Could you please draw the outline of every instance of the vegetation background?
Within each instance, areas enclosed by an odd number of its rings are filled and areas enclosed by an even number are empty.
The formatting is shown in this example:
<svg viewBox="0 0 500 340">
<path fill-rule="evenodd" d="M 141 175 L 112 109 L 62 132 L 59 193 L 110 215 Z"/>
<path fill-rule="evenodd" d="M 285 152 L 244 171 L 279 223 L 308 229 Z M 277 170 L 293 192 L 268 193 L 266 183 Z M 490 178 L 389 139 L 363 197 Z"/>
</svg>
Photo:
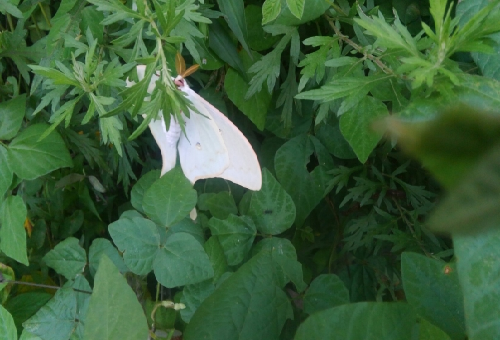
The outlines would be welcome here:
<svg viewBox="0 0 500 340">
<path fill-rule="evenodd" d="M 500 1 L 464 0 L 457 4 L 443 0 L 416 1 L 408 0 L 204 0 L 62 0 L 0 0 L 0 339 L 176 339 L 500 339 L 500 213 L 500 119 L 497 113 L 500 99 Z M 201 69 L 188 79 L 193 89 L 229 117 L 251 141 L 263 169 L 263 187 L 256 193 L 220 179 L 199 180 L 193 188 L 178 166 L 160 178 L 161 154 L 146 125 L 160 109 L 178 116 L 188 103 L 171 82 L 177 50 L 189 65 L 199 64 Z M 143 101 L 153 70 L 164 74 L 148 101 Z M 146 80 L 136 80 L 135 65 L 148 64 Z M 195 222 L 187 216 L 195 206 L 199 215 Z M 125 89 L 127 76 L 138 84 Z"/>
</svg>

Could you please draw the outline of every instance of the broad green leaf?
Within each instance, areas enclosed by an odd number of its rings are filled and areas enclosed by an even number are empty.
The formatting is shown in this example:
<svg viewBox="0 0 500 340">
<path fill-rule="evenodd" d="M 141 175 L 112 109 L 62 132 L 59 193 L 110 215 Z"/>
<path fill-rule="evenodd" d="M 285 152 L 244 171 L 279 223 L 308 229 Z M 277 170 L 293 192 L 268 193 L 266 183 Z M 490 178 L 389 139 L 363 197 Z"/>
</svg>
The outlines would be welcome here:
<svg viewBox="0 0 500 340">
<path fill-rule="evenodd" d="M 23 199 L 19 196 L 10 196 L 1 203 L 0 208 L 0 250 L 9 257 L 27 266 L 28 266 L 28 262 L 26 244 L 26 233 L 24 228 L 24 224 L 27 213 L 26 207 Z"/>
<path fill-rule="evenodd" d="M 472 57 L 481 70 L 481 74 L 486 77 L 489 77 L 500 81 L 500 59 L 498 54 L 500 50 L 500 35 L 497 33 L 489 36 L 495 43 L 493 46 L 495 53 L 472 53 Z M 457 4 L 456 9 L 456 16 L 460 18 L 459 22 L 459 26 L 462 27 L 479 11 L 489 4 L 489 2 L 485 0 L 480 0 L 478 1 L 462 1 Z"/>
<path fill-rule="evenodd" d="M 428 221 L 429 228 L 434 231 L 454 234 L 463 233 L 477 233 L 489 228 L 498 228 L 498 224 L 500 220 L 500 213 L 498 207 L 500 203 L 500 148 L 499 150 L 500 142 L 495 145 L 492 145 L 491 150 L 479 160 L 476 163 L 474 168 L 454 187 L 449 190 L 447 194 Z"/>
<path fill-rule="evenodd" d="M 73 237 L 69 237 L 57 245 L 43 257 L 44 262 L 58 273 L 64 276 L 69 280 L 74 278 L 78 274 L 83 273 L 84 269 L 87 264 L 86 254 L 84 249 L 79 244 L 79 240 Z"/>
<path fill-rule="evenodd" d="M 267 111 L 271 101 L 271 93 L 270 95 L 265 84 L 262 89 L 254 95 L 248 99 L 245 99 L 246 94 L 250 86 L 246 80 L 237 72 L 229 68 L 225 78 L 224 87 L 230 100 L 256 125 L 258 129 L 263 130 L 265 126 Z M 246 53 L 239 53 L 246 71 L 252 64 L 252 61 Z M 254 52 L 252 53 L 254 61 L 258 61 L 261 57 L 258 53 Z"/>
<path fill-rule="evenodd" d="M 17 330 L 12 316 L 1 304 L 0 307 L 0 340 L 10 340 L 17 339 Z"/>
<path fill-rule="evenodd" d="M 295 220 L 296 214 L 295 206 L 292 199 L 281 186 L 267 169 L 262 169 L 263 181 L 261 190 L 252 193 L 249 214 L 255 223 L 257 230 L 262 233 L 274 235 L 279 234 L 290 228 Z"/>
<path fill-rule="evenodd" d="M 101 259 L 95 278 L 94 291 L 91 296 L 87 316 L 85 322 L 84 339 L 146 339 L 148 336 L 148 327 L 146 318 L 141 305 L 137 299 L 137 297 L 125 279 L 107 256 L 103 255 Z"/>
<path fill-rule="evenodd" d="M 304 10 L 305 2 L 307 1 L 303 0 L 286 0 L 287 6 L 290 11 L 296 18 L 300 20 L 302 17 Z"/>
<path fill-rule="evenodd" d="M 56 292 L 55 296 L 32 317 L 22 324 L 25 330 L 44 339 L 69 339 L 77 327 L 78 321 L 77 294 L 84 294 L 82 293 L 76 293 L 71 287 L 64 287 Z"/>
<path fill-rule="evenodd" d="M 298 19 L 290 10 L 288 6 L 284 6 L 284 1 L 282 2 L 281 11 L 276 19 L 273 23 L 277 25 L 296 26 L 313 20 L 321 16 L 330 7 L 330 3 L 323 0 L 297 0 L 304 2 L 304 10 L 301 19 Z"/>
<path fill-rule="evenodd" d="M 498 143 L 500 135 L 500 117 L 467 106 L 463 105 L 449 108 L 432 121 L 409 123 L 394 119 L 386 119 L 386 126 L 390 133 L 397 138 L 402 148 L 412 155 L 418 158 L 429 171 L 446 187 L 450 189 L 459 184 L 491 147 Z"/>
<path fill-rule="evenodd" d="M 304 312 L 310 314 L 340 305 L 349 303 L 349 293 L 342 280 L 337 276 L 333 274 L 322 274 L 315 278 L 306 292 L 304 299 Z"/>
<path fill-rule="evenodd" d="M 442 330 L 431 323 L 425 320 L 420 318 L 418 321 L 419 329 L 419 340 L 437 340 L 435 339 L 444 340 L 450 340 L 451 338 Z"/>
<path fill-rule="evenodd" d="M 454 235 L 453 240 L 455 248 L 455 255 L 458 260 L 457 266 L 460 283 L 463 291 L 467 330 L 468 339 L 495 339 L 500 338 L 500 320 L 497 315 L 500 315 L 500 304 L 496 303 L 500 300 L 500 291 L 497 284 L 500 279 L 500 265 L 497 260 L 500 256 L 500 247 L 498 247 L 500 240 L 500 227 L 497 225 L 496 227 L 474 235 Z"/>
<path fill-rule="evenodd" d="M 205 251 L 209 258 L 211 264 L 214 270 L 214 276 L 213 281 L 217 282 L 224 273 L 228 271 L 228 266 L 227 261 L 224 254 L 224 250 L 219 241 L 217 237 L 212 236 L 205 242 L 204 247 Z"/>
<path fill-rule="evenodd" d="M 261 251 L 269 251 L 275 265 L 275 278 L 278 286 L 283 287 L 290 281 L 294 284 L 298 292 L 304 291 L 307 286 L 303 280 L 302 264 L 297 261 L 297 256 L 295 248 L 288 239 L 274 237 L 272 238 L 266 238 L 261 241 L 252 249 L 254 254 L 255 254 Z"/>
<path fill-rule="evenodd" d="M 348 141 L 361 163 L 365 163 L 369 156 L 380 140 L 383 134 L 372 130 L 373 122 L 389 114 L 386 105 L 380 101 L 370 96 L 366 96 L 355 106 L 343 114 L 340 118 L 340 129 L 344 137 Z"/>
<path fill-rule="evenodd" d="M 108 230 L 114 243 L 123 254 L 123 258 L 128 268 L 134 273 L 138 275 L 144 275 L 148 273 L 152 270 L 153 262 L 160 246 L 160 235 L 157 226 L 151 221 L 138 216 L 133 218 L 121 218 L 109 225 Z"/>
<path fill-rule="evenodd" d="M 208 199 L 205 202 L 206 205 L 212 216 L 221 219 L 225 219 L 231 214 L 237 214 L 238 211 L 233 197 L 230 193 L 226 192 L 218 192 L 220 193 L 210 195 Z"/>
<path fill-rule="evenodd" d="M 214 273 L 208 257 L 204 250 L 202 245 L 190 234 L 180 232 L 168 237 L 166 243 L 156 254 L 153 265 L 155 274 L 158 282 L 168 288 L 172 288 L 185 285 L 197 283 L 212 278 Z"/>
<path fill-rule="evenodd" d="M 189 181 L 178 167 L 177 167 L 166 173 L 159 179 L 152 184 L 144 193 L 142 206 L 146 214 L 150 217 L 157 223 L 163 226 L 170 226 L 180 221 L 189 214 L 190 211 L 195 207 L 197 199 L 197 194 Z"/>
<path fill-rule="evenodd" d="M 44 292 L 27 292 L 12 297 L 6 302 L 4 306 L 9 312 L 12 316 L 17 329 L 20 330 L 22 329 L 22 323 L 31 317 L 51 299 L 54 295 Z"/>
<path fill-rule="evenodd" d="M 280 14 L 281 10 L 281 0 L 265 0 L 263 5 L 262 8 L 262 25 L 264 25 L 276 19 L 279 14 Z"/>
<path fill-rule="evenodd" d="M 212 294 L 215 289 L 214 285 L 211 280 L 207 280 L 196 284 L 188 285 L 184 287 L 182 297 L 180 301 L 185 304 L 186 308 L 181 310 L 180 312 L 183 322 L 189 323 L 193 315 L 196 310 L 207 297 Z"/>
<path fill-rule="evenodd" d="M 296 333 L 295 340 L 324 339 L 336 339 L 393 340 L 412 339 L 413 330 L 416 326 L 416 316 L 411 306 L 405 303 L 387 302 L 380 303 L 372 302 L 361 302 L 359 303 L 346 304 L 318 312 L 308 317 L 301 325 Z"/>
<path fill-rule="evenodd" d="M 35 124 L 30 126 L 19 134 L 9 145 L 8 150 L 8 161 L 13 172 L 22 179 L 30 180 L 42 176 L 62 167 L 72 167 L 73 163 L 67 148 L 61 136 L 55 131 L 51 133 L 43 140 L 39 141 L 40 137 L 49 126 L 44 124 Z"/>
<path fill-rule="evenodd" d="M 202 245 L 204 245 L 205 239 L 205 235 L 204 231 L 202 227 L 199 223 L 195 223 L 191 218 L 187 217 L 178 223 L 168 228 L 166 235 L 168 237 L 176 233 L 183 232 L 191 235 Z"/>
<path fill-rule="evenodd" d="M 2 145 L 0 145 L 0 198 L 2 198 L 5 193 L 10 186 L 12 182 L 13 174 L 12 170 L 10 168 L 7 157 L 7 149 Z"/>
<path fill-rule="evenodd" d="M 80 26 L 82 32 L 86 32 L 87 28 L 91 31 L 94 38 L 101 44 L 103 43 L 104 27 L 101 23 L 105 17 L 101 11 L 97 11 L 96 7 L 90 6 L 86 6 L 81 12 L 81 16 L 82 18 Z"/>
<path fill-rule="evenodd" d="M 282 186 L 292 198 L 295 204 L 296 210 L 296 225 L 301 226 L 305 219 L 320 201 L 324 197 L 327 186 L 328 176 L 324 167 L 318 166 L 309 173 L 307 166 L 314 149 L 313 144 L 308 135 L 301 135 L 287 141 L 276 153 L 275 162 L 276 176 Z"/>
<path fill-rule="evenodd" d="M 445 104 L 457 105 L 456 98 L 460 98 L 460 102 L 464 103 L 478 111 L 481 110 L 492 112 L 497 112 L 500 104 L 500 83 L 499 81 L 482 76 L 476 75 L 470 75 L 465 73 L 463 74 L 458 74 L 459 83 L 451 95 L 444 97 L 446 100 Z"/>
<path fill-rule="evenodd" d="M 465 339 L 465 323 L 462 290 L 460 286 L 455 264 L 429 258 L 419 254 L 415 253 L 404 252 L 401 257 L 401 265 L 402 279 L 406 298 L 408 302 L 420 316 L 426 319 L 443 330 L 453 339 Z"/>
<path fill-rule="evenodd" d="M 74 234 L 82 227 L 84 220 L 84 214 L 82 210 L 75 210 L 72 214 L 64 219 L 63 224 L 63 228 L 59 234 L 60 239 L 61 238 L 66 238 L 73 235 Z"/>
<path fill-rule="evenodd" d="M 97 271 L 100 260 L 104 254 L 109 258 L 122 274 L 128 271 L 128 269 L 118 251 L 112 244 L 108 239 L 98 238 L 93 240 L 91 245 L 89 249 L 89 267 L 90 273 L 93 277 Z"/>
<path fill-rule="evenodd" d="M 245 216 L 239 217 L 231 214 L 227 219 L 221 220 L 214 217 L 209 222 L 209 227 L 213 236 L 217 236 L 222 247 L 228 264 L 232 266 L 237 265 L 244 259 L 251 247 L 256 234 L 256 228 L 252 220 Z"/>
<path fill-rule="evenodd" d="M 240 267 L 237 271 L 228 278 L 209 296 L 202 303 L 195 312 L 185 330 L 184 339 L 191 340 L 207 338 L 232 339 L 248 340 L 253 339 L 278 339 L 282 328 L 287 318 L 292 318 L 292 311 L 287 296 L 277 284 L 274 278 L 274 265 L 270 251 L 262 251 Z"/>
<path fill-rule="evenodd" d="M 255 51 L 261 51 L 269 49 L 275 43 L 279 40 L 279 36 L 272 36 L 271 34 L 264 31 L 261 25 L 263 18 L 262 11 L 263 13 L 263 8 L 255 5 L 249 5 L 245 7 L 245 15 L 247 23 L 247 27 L 251 27 L 251 30 L 248 31 L 248 36 L 247 41 L 250 48 Z M 280 1 L 276 2 L 280 4 Z M 268 2 L 266 1 L 264 5 Z"/>
<path fill-rule="evenodd" d="M 16 136 L 17 133 L 21 127 L 22 121 L 25 115 L 26 103 L 26 95 L 22 94 L 10 100 L 0 103 L 0 140 L 9 140 Z"/>
<path fill-rule="evenodd" d="M 144 212 L 143 207 L 143 200 L 145 192 L 149 189 L 154 182 L 160 178 L 160 170 L 153 170 L 142 176 L 136 183 L 132 188 L 131 193 L 131 203 L 134 208 L 140 212 Z"/>
<path fill-rule="evenodd" d="M 241 44 L 244 49 L 250 54 L 251 53 L 248 46 L 247 41 L 248 34 L 247 29 L 247 24 L 245 15 L 244 2 L 243 0 L 218 0 L 219 7 L 221 11 L 225 16 L 227 22 L 233 33 Z"/>
<path fill-rule="evenodd" d="M 210 26 L 209 37 L 209 45 L 211 49 L 215 52 L 220 59 L 227 63 L 234 69 L 242 75 L 244 76 L 246 75 L 244 67 L 242 62 L 238 54 L 237 49 L 233 42 L 221 24 L 215 19 Z"/>
<path fill-rule="evenodd" d="M 319 125 L 316 130 L 315 137 L 326 147 L 328 151 L 336 157 L 343 159 L 351 159 L 356 158 L 356 154 L 353 152 L 352 148 L 342 134 L 340 130 L 340 125 L 339 121 L 336 117 L 332 117 L 327 123 Z"/>
</svg>

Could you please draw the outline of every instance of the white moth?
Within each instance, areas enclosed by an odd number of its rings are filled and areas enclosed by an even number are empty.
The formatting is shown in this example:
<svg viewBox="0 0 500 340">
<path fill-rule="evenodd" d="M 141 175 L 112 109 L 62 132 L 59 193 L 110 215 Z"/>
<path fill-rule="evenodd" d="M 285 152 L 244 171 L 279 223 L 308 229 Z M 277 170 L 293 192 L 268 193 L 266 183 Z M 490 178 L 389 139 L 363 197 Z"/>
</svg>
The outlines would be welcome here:
<svg viewBox="0 0 500 340">
<path fill-rule="evenodd" d="M 186 177 L 193 183 L 200 179 L 213 178 L 217 177 L 226 179 L 254 191 L 261 189 L 262 181 L 262 175 L 259 163 L 256 155 L 247 139 L 235 125 L 222 113 L 191 89 L 180 74 L 174 81 L 179 90 L 183 91 L 194 106 L 201 114 L 191 111 L 188 118 L 184 114 L 185 126 L 185 133 L 182 132 L 179 124 L 172 115 L 168 131 L 161 111 L 148 125 L 160 149 L 162 157 L 162 165 L 161 176 L 176 166 L 177 150 L 180 158 L 180 165 Z M 146 65 L 137 65 L 137 73 L 140 80 L 144 78 Z M 154 89 L 158 76 L 153 75 L 148 88 L 150 94 Z M 127 81 L 127 87 L 134 84 Z"/>
</svg>

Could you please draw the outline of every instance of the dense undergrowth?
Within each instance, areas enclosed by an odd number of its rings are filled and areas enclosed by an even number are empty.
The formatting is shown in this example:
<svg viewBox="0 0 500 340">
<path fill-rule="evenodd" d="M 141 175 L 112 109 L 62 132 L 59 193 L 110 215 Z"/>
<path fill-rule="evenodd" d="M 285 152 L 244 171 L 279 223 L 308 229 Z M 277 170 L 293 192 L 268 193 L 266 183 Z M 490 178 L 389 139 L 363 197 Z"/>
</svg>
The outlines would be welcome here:
<svg viewBox="0 0 500 340">
<path fill-rule="evenodd" d="M 500 136 L 499 103 L 500 6 L 497 1 L 464 0 L 457 4 L 443 0 L 417 1 L 286 0 L 246 1 L 144 0 L 32 1 L 0 0 L 0 273 L 0 339 L 144 339 L 148 338 L 223 339 L 496 339 L 500 336 L 499 305 L 500 241 L 498 208 L 500 183 L 497 145 Z M 187 80 L 193 89 L 231 119 L 251 142 L 262 167 L 263 189 L 253 192 L 218 177 L 190 184 L 179 165 L 160 178 L 161 154 L 147 126 L 161 109 L 181 119 L 189 104 L 172 83 L 176 52 L 180 52 L 188 65 L 199 64 L 201 68 Z M 162 75 L 151 97 L 145 92 L 154 71 Z M 146 79 L 138 81 L 135 66 L 148 65 Z M 126 78 L 136 81 L 137 85 L 126 89 Z M 196 206 L 197 220 L 188 216 Z"/>
</svg>

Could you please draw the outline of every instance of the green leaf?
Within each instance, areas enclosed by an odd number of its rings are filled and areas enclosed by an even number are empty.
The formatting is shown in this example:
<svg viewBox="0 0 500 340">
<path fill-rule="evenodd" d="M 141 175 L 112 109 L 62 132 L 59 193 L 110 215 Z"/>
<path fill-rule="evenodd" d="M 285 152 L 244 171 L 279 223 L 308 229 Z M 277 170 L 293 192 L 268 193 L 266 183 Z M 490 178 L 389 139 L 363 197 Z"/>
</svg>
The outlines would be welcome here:
<svg viewBox="0 0 500 340">
<path fill-rule="evenodd" d="M 417 46 L 417 40 L 411 36 L 406 27 L 402 25 L 398 18 L 396 17 L 394 25 L 390 25 L 385 19 L 382 12 L 378 11 L 378 16 L 369 17 L 365 15 L 359 15 L 362 17 L 353 19 L 357 24 L 366 29 L 368 34 L 375 36 L 377 38 L 376 45 L 400 51 L 404 51 L 406 56 L 411 56 L 420 57 Z"/>
<path fill-rule="evenodd" d="M 281 186 L 267 169 L 264 168 L 262 172 L 263 176 L 263 181 L 261 190 L 252 193 L 249 214 L 255 222 L 258 231 L 265 234 L 277 235 L 290 228 L 295 220 L 296 214 L 295 206 L 292 199 Z"/>
<path fill-rule="evenodd" d="M 204 248 L 209 258 L 211 264 L 214 270 L 214 276 L 213 281 L 217 282 L 224 273 L 228 271 L 228 266 L 227 261 L 224 254 L 224 250 L 219 241 L 218 237 L 211 237 L 204 243 Z"/>
<path fill-rule="evenodd" d="M 106 255 L 113 263 L 117 267 L 121 273 L 127 273 L 128 269 L 119 253 L 109 240 L 101 238 L 96 238 L 98 239 L 94 239 L 89 249 L 89 271 L 93 277 L 98 269 L 98 266 L 103 255 Z"/>
<path fill-rule="evenodd" d="M 62 167 L 72 167 L 73 165 L 70 155 L 63 140 L 59 134 L 55 131 L 50 134 L 44 139 L 39 141 L 40 137 L 49 126 L 42 124 L 35 124 L 30 126 L 23 131 L 9 144 L 8 151 L 8 160 L 11 168 L 16 175 L 23 179 L 31 180 L 42 176 Z"/>
<path fill-rule="evenodd" d="M 117 151 L 118 154 L 122 157 L 121 137 L 120 132 L 123 128 L 123 124 L 118 117 L 115 116 L 111 117 L 101 117 L 99 120 L 99 126 L 101 133 L 102 141 L 104 144 L 108 144 L 108 141 L 112 143 Z"/>
<path fill-rule="evenodd" d="M 12 182 L 13 177 L 13 173 L 11 169 L 10 168 L 7 157 L 7 151 L 3 145 L 0 145 L 0 198 L 2 198 L 5 193 L 9 188 Z"/>
<path fill-rule="evenodd" d="M 10 100 L 0 103 L 0 140 L 8 140 L 12 139 L 16 135 L 20 128 L 25 114 L 26 104 L 26 95 L 22 94 Z"/>
<path fill-rule="evenodd" d="M 56 292 L 55 296 L 32 317 L 22 324 L 25 330 L 44 339 L 69 339 L 76 329 L 78 324 L 78 312 L 77 295 L 82 293 L 78 293 L 69 287 L 64 287 Z"/>
<path fill-rule="evenodd" d="M 261 251 L 267 251 L 271 253 L 271 257 L 275 265 L 275 278 L 278 286 L 283 287 L 290 281 L 293 282 L 298 292 L 304 291 L 307 286 L 303 280 L 302 264 L 297 261 L 297 256 L 295 248 L 289 240 L 281 238 L 274 237 L 264 239 L 257 244 L 253 249 L 253 253 L 255 254 Z"/>
<path fill-rule="evenodd" d="M 225 219 L 231 214 L 237 214 L 238 212 L 233 196 L 227 192 L 218 192 L 220 193 L 210 195 L 205 202 L 206 205 L 212 216 L 221 219 Z"/>
<path fill-rule="evenodd" d="M 401 257 L 401 269 L 405 295 L 409 304 L 413 307 L 418 314 L 443 330 L 453 339 L 464 339 L 466 335 L 463 299 L 455 264 L 429 258 L 419 254 L 414 253 L 404 252 Z"/>
<path fill-rule="evenodd" d="M 225 16 L 227 22 L 233 33 L 241 44 L 244 49 L 250 54 L 251 53 L 247 43 L 248 32 L 247 31 L 247 24 L 245 15 L 244 0 L 218 0 L 219 7 L 221 11 Z"/>
<path fill-rule="evenodd" d="M 340 126 L 338 118 L 333 116 L 324 124 L 320 124 L 317 128 L 315 135 L 318 139 L 327 149 L 331 154 L 338 158 L 345 159 L 350 159 L 357 158 L 351 147 L 342 134 L 340 130 Z"/>
<path fill-rule="evenodd" d="M 499 143 L 498 143 L 490 148 L 492 149 L 477 162 L 475 168 L 469 173 L 454 187 L 450 189 L 444 199 L 431 216 L 428 222 L 429 228 L 434 231 L 454 234 L 463 233 L 477 233 L 489 228 L 497 228 L 500 220 L 500 213 L 498 209 L 500 202 L 500 150 L 498 149 Z M 449 214 L 451 210 L 454 214 Z"/>
<path fill-rule="evenodd" d="M 381 339 L 388 340 L 412 339 L 412 331 L 416 324 L 416 316 L 410 305 L 405 303 L 387 302 L 382 303 L 368 302 L 361 302 L 359 303 L 347 304 L 324 310 L 316 313 L 310 316 L 300 326 L 296 333 L 295 340 L 318 339 L 327 339 L 332 338 L 332 334 L 335 334 L 335 339 L 354 339 L 377 340 Z"/>
<path fill-rule="evenodd" d="M 277 18 L 281 11 L 281 0 L 265 0 L 265 1 L 262 7 L 262 25 L 264 25 L 272 21 Z"/>
<path fill-rule="evenodd" d="M 302 17 L 304 11 L 305 1 L 306 0 L 286 0 L 286 1 L 288 8 L 293 15 L 298 19 L 300 20 Z"/>
<path fill-rule="evenodd" d="M 213 236 L 217 236 L 222 247 L 228 264 L 231 265 L 238 265 L 245 257 L 248 253 L 253 243 L 256 233 L 256 229 L 252 220 L 245 216 L 239 217 L 231 214 L 227 219 L 223 220 L 215 218 L 210 219 L 209 223 L 209 227 Z"/>
<path fill-rule="evenodd" d="M 304 9 L 301 19 L 298 19 L 290 10 L 289 6 L 282 6 L 281 11 L 276 19 L 272 24 L 278 25 L 293 26 L 297 26 L 310 21 L 314 20 L 324 14 L 326 10 L 330 7 L 330 3 L 326 1 L 322 0 L 304 0 Z"/>
<path fill-rule="evenodd" d="M 144 213 L 143 206 L 143 200 L 145 192 L 150 188 L 152 184 L 160 178 L 160 170 L 152 170 L 146 174 L 141 177 L 132 188 L 131 193 L 131 203 L 134 208 L 140 212 Z"/>
<path fill-rule="evenodd" d="M 271 95 L 265 87 L 248 99 L 245 97 L 249 88 L 248 82 L 237 72 L 229 68 L 225 78 L 224 87 L 230 100 L 256 125 L 258 129 L 263 130 L 265 125 L 267 111 L 271 101 Z M 253 63 L 246 53 L 239 53 L 244 66 L 245 70 Z M 254 51 L 252 55 L 254 60 L 258 60 L 261 58 L 259 54 Z"/>
<path fill-rule="evenodd" d="M 141 305 L 137 299 L 137 297 L 125 279 L 107 256 L 102 256 L 95 278 L 94 291 L 91 296 L 87 315 L 85 325 L 84 335 L 83 339 L 146 339 L 148 336 L 148 327 L 146 318 Z"/>
<path fill-rule="evenodd" d="M 0 340 L 8 340 L 17 339 L 17 330 L 12 316 L 1 304 L 0 307 Z"/>
<path fill-rule="evenodd" d="M 214 293 L 204 300 L 198 308 L 185 329 L 184 338 L 190 340 L 209 338 L 250 340 L 251 339 L 278 339 L 282 328 L 287 318 L 292 318 L 292 310 L 287 297 L 274 279 L 274 265 L 270 251 L 266 250 L 261 252 L 244 264 L 233 274 L 222 283 Z"/>
<path fill-rule="evenodd" d="M 322 102 L 327 102 L 346 97 L 353 98 L 362 98 L 374 87 L 381 81 L 386 81 L 391 77 L 383 74 L 381 75 L 374 75 L 363 77 L 348 77 L 336 78 L 332 80 L 318 89 L 307 91 L 300 93 L 295 96 L 296 99 L 318 100 Z"/>
<path fill-rule="evenodd" d="M 205 239 L 205 234 L 200 223 L 195 223 L 191 218 L 187 217 L 178 223 L 168 228 L 166 235 L 168 237 L 176 233 L 183 232 L 189 234 L 195 238 L 201 245 L 204 245 Z"/>
<path fill-rule="evenodd" d="M 275 157 L 275 165 L 277 178 L 285 190 L 292 198 L 295 204 L 296 210 L 296 225 L 301 226 L 305 219 L 321 200 L 324 197 L 327 186 L 328 176 L 324 167 L 320 165 L 313 169 L 310 173 L 307 168 L 310 157 L 314 151 L 313 143 L 308 135 L 300 135 L 288 141 L 277 150 Z"/>
<path fill-rule="evenodd" d="M 158 281 L 167 288 L 171 288 L 200 282 L 212 278 L 214 274 L 209 259 L 202 246 L 192 235 L 186 233 L 178 232 L 167 238 L 165 245 L 159 250 L 155 257 L 153 265 L 155 274 Z"/>
<path fill-rule="evenodd" d="M 351 109 L 345 112 L 340 118 L 340 130 L 356 154 L 361 163 L 365 163 L 371 153 L 382 137 L 383 133 L 372 130 L 372 126 L 375 121 L 381 118 L 389 115 L 387 108 L 382 102 L 370 96 L 366 96 L 355 106 Z"/>
<path fill-rule="evenodd" d="M 83 273 L 84 269 L 87 264 L 86 254 L 84 249 L 79 244 L 79 240 L 73 237 L 69 237 L 57 245 L 43 257 L 44 262 L 58 273 L 64 276 L 69 280 L 74 278 L 78 274 Z"/>
<path fill-rule="evenodd" d="M 185 304 L 186 308 L 181 310 L 180 312 L 183 322 L 189 323 L 192 317 L 196 310 L 201 304 L 204 300 L 214 292 L 215 288 L 211 280 L 207 280 L 196 284 L 188 285 L 184 287 L 181 302 Z"/>
<path fill-rule="evenodd" d="M 218 21 L 214 20 L 210 26 L 209 37 L 209 45 L 211 49 L 215 52 L 220 59 L 227 63 L 241 75 L 246 76 L 245 70 L 243 66 L 242 62 L 238 54 L 237 49 L 233 42 L 226 32 L 222 26 Z"/>
<path fill-rule="evenodd" d="M 251 30 L 248 31 L 248 36 L 247 41 L 250 48 L 255 51 L 262 51 L 271 48 L 273 44 L 279 40 L 279 36 L 273 36 L 263 30 L 262 25 L 263 18 L 262 13 L 264 8 L 259 6 L 249 4 L 245 8 L 245 15 L 247 23 L 247 27 L 251 27 Z M 268 2 L 266 1 L 264 5 Z"/>
<path fill-rule="evenodd" d="M 20 196 L 9 196 L 0 204 L 0 250 L 9 257 L 27 266 L 28 266 L 28 262 L 26 244 L 26 233 L 24 229 L 24 224 L 27 213 L 26 207 L 23 200 Z"/>
<path fill-rule="evenodd" d="M 9 298 L 9 299 L 4 306 L 9 312 L 12 316 L 17 329 L 20 330 L 22 329 L 22 323 L 24 322 L 32 316 L 50 300 L 54 295 L 44 292 L 27 292 Z"/>
<path fill-rule="evenodd" d="M 500 228 L 498 226 L 475 235 L 454 235 L 453 240 L 460 283 L 463 290 L 468 339 L 495 339 L 500 337 L 500 319 L 496 316 L 500 315 L 500 306 L 497 302 L 500 298 L 500 294 L 497 283 L 500 279 L 500 271 L 499 264 L 497 260 L 500 255 L 500 249 L 498 245 L 500 241 Z"/>
<path fill-rule="evenodd" d="M 437 339 L 442 340 L 450 340 L 451 338 L 442 330 L 424 319 L 420 319 L 418 320 L 419 328 L 419 340 L 433 340 Z"/>
<path fill-rule="evenodd" d="M 6 0 L 0 0 L 0 12 L 5 15 L 5 14 L 9 14 L 19 19 L 23 19 L 23 15 L 21 11 L 17 8 L 17 2 L 13 5 L 12 1 Z M 12 339 L 10 338 L 4 338 L 7 339 Z"/>
<path fill-rule="evenodd" d="M 131 218 L 121 218 L 108 226 L 108 230 L 114 242 L 123 254 L 124 261 L 128 268 L 134 273 L 138 275 L 144 275 L 148 273 L 152 270 L 153 262 L 160 245 L 160 235 L 157 226 L 151 221 L 138 216 Z"/>
<path fill-rule="evenodd" d="M 144 194 L 143 201 L 143 208 L 146 214 L 159 224 L 163 226 L 170 226 L 180 221 L 189 214 L 190 211 L 195 207 L 197 199 L 197 194 L 189 181 L 178 167 L 177 167 L 166 173 L 149 187 Z"/>
<path fill-rule="evenodd" d="M 342 280 L 337 275 L 331 274 L 322 274 L 315 278 L 306 292 L 304 299 L 304 312 L 310 314 L 340 305 L 349 303 L 349 293 Z"/>
<path fill-rule="evenodd" d="M 28 65 L 33 71 L 33 73 L 49 78 L 53 80 L 55 85 L 70 85 L 75 87 L 80 88 L 81 86 L 77 79 L 74 76 L 70 77 L 64 73 L 55 69 L 36 65 Z"/>
<path fill-rule="evenodd" d="M 447 188 L 452 188 L 459 184 L 464 178 L 477 164 L 480 159 L 487 153 L 490 148 L 498 143 L 500 135 L 500 117 L 495 115 L 464 105 L 449 108 L 432 121 L 408 123 L 394 119 L 386 120 L 386 126 L 390 133 L 397 138 L 402 148 L 412 155 L 420 159 L 424 166 Z"/>
</svg>

